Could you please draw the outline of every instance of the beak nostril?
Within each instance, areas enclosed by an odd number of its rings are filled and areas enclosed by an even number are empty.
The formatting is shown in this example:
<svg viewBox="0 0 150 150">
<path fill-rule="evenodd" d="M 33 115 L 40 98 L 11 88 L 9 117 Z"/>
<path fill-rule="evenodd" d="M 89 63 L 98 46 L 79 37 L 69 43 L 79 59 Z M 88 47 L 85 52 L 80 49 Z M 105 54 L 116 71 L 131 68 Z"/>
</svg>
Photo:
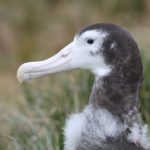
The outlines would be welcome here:
<svg viewBox="0 0 150 150">
<path fill-rule="evenodd" d="M 67 57 L 69 53 L 63 53 L 62 52 L 61 57 Z"/>
<path fill-rule="evenodd" d="M 69 50 L 65 51 L 64 50 L 61 54 L 61 57 L 67 57 L 69 55 L 71 51 Z"/>
</svg>

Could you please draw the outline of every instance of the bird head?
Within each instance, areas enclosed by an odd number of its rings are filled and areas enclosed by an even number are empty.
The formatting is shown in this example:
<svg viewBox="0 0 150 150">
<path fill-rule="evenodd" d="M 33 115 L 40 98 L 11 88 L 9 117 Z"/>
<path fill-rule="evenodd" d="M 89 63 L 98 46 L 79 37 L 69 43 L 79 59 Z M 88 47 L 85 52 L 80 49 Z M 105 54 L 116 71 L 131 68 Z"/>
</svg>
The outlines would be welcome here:
<svg viewBox="0 0 150 150">
<path fill-rule="evenodd" d="M 97 24 L 89 26 L 85 28 L 75 35 L 74 39 L 66 46 L 53 56 L 45 60 L 33 62 L 28 62 L 21 65 L 18 70 L 17 75 L 20 82 L 30 80 L 51 74 L 76 69 L 86 69 L 91 71 L 97 77 L 102 77 L 110 75 L 114 71 L 116 75 L 119 74 L 122 76 L 135 76 L 136 80 L 142 76 L 142 65 L 139 51 L 137 46 L 131 35 L 126 31 L 120 27 L 116 25 L 110 24 L 106 24 Z"/>
</svg>

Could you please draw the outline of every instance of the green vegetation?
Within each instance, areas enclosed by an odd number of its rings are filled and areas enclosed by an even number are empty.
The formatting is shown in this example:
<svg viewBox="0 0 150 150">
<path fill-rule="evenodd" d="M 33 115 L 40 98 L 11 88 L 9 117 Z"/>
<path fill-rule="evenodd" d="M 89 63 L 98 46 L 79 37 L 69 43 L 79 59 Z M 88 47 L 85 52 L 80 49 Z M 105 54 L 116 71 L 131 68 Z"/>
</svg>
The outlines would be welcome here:
<svg viewBox="0 0 150 150">
<path fill-rule="evenodd" d="M 93 79 L 92 75 L 86 72 L 84 73 L 77 70 L 74 77 L 70 72 L 67 77 L 63 74 L 58 75 L 50 78 L 48 83 L 44 83 L 44 86 L 38 86 L 41 84 L 39 82 L 30 84 L 25 84 L 22 89 L 25 97 L 26 97 L 26 106 L 20 106 L 20 114 L 12 114 L 7 118 L 9 118 L 6 122 L 11 124 L 10 138 L 5 142 L 0 142 L 0 146 L 4 149 L 8 146 L 8 143 L 11 144 L 11 148 L 21 150 L 27 149 L 28 150 L 47 150 L 51 149 L 56 150 L 63 150 L 63 130 L 64 123 L 66 116 L 72 112 L 80 111 L 87 102 L 89 97 L 92 85 Z M 5 138 L 3 135 L 1 139 Z"/>
<path fill-rule="evenodd" d="M 149 68 L 150 64 L 150 60 L 146 58 L 143 59 L 144 65 L 144 79 L 140 93 L 140 95 L 141 107 L 140 107 L 143 117 L 144 121 L 148 123 L 150 126 L 150 72 Z"/>
</svg>

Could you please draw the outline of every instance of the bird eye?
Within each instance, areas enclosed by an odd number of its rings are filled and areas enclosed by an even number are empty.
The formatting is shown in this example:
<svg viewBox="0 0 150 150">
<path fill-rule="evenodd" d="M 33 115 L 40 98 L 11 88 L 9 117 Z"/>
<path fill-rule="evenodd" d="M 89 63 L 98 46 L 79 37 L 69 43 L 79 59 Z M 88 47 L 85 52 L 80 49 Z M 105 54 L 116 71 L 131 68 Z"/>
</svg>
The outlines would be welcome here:
<svg viewBox="0 0 150 150">
<path fill-rule="evenodd" d="M 94 42 L 94 40 L 92 39 L 88 39 L 87 42 L 89 44 L 93 44 Z"/>
</svg>

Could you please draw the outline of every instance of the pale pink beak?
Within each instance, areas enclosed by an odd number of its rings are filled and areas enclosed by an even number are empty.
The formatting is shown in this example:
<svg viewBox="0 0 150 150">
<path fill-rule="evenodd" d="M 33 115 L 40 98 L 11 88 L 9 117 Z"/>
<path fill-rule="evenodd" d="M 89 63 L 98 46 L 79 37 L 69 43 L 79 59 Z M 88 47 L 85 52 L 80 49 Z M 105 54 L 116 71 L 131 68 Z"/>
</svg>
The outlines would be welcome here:
<svg viewBox="0 0 150 150">
<path fill-rule="evenodd" d="M 46 76 L 46 75 L 55 73 L 70 70 L 75 68 L 71 65 L 71 61 L 73 57 L 72 52 L 73 46 L 73 42 L 64 47 L 60 52 L 59 52 L 55 55 L 50 58 L 47 59 L 42 61 L 32 62 L 25 63 L 20 66 L 17 72 L 17 77 L 20 82 L 21 82 L 25 81 L 30 80 L 41 77 L 42 76 Z"/>
</svg>

